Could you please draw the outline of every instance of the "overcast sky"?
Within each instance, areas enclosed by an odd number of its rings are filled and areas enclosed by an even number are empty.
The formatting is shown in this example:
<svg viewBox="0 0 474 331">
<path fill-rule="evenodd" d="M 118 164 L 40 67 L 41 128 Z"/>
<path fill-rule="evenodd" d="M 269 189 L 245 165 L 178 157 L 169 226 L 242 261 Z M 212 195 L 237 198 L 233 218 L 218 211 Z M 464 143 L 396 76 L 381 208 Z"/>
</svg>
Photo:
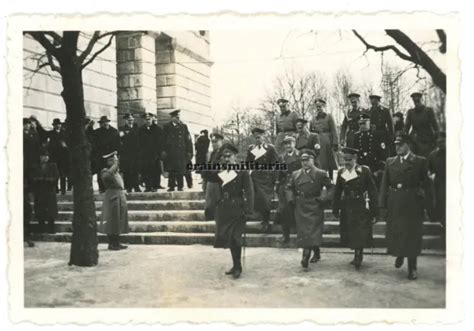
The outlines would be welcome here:
<svg viewBox="0 0 474 331">
<path fill-rule="evenodd" d="M 380 81 L 380 73 L 381 59 L 380 53 L 370 51 L 363 56 L 365 48 L 359 40 L 349 31 L 308 31 L 294 30 L 280 31 L 276 30 L 268 31 L 250 31 L 246 30 L 232 31 L 222 31 L 212 30 L 211 35 L 211 58 L 214 63 L 212 70 L 212 107 L 218 121 L 222 121 L 229 112 L 232 104 L 237 102 L 243 107 L 258 107 L 259 101 L 272 86 L 275 77 L 290 69 L 299 72 L 312 71 L 324 72 L 329 79 L 341 68 L 346 68 L 352 75 L 357 85 L 368 82 L 376 90 Z M 438 40 L 434 31 L 405 31 L 414 39 L 423 43 L 425 49 L 434 49 L 437 45 L 429 42 Z M 382 45 L 390 44 L 391 40 L 383 31 L 359 31 L 371 44 Z M 384 57 L 384 62 L 404 68 L 409 64 L 388 51 Z M 416 82 L 416 71 L 412 70 L 407 76 L 408 81 Z M 437 55 L 435 59 L 443 69 L 444 67 L 443 58 Z"/>
</svg>

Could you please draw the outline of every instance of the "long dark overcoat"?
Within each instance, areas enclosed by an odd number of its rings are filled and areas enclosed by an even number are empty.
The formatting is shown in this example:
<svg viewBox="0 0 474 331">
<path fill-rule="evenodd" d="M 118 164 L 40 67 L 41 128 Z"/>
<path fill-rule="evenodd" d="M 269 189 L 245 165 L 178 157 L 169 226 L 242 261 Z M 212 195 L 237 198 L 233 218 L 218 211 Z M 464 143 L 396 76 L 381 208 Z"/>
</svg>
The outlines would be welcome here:
<svg viewBox="0 0 474 331">
<path fill-rule="evenodd" d="M 59 177 L 59 172 L 55 163 L 48 163 L 44 164 L 36 164 L 32 166 L 31 177 L 33 185 L 35 218 L 41 222 L 47 222 L 54 221 L 56 218 L 58 213 L 56 191 L 56 184 Z"/>
<path fill-rule="evenodd" d="M 101 127 L 94 131 L 94 142 L 96 161 L 95 167 L 98 174 L 106 165 L 106 161 L 102 157 L 115 151 L 119 152 L 121 144 L 120 137 L 118 130 L 110 126 L 108 129 Z"/>
<path fill-rule="evenodd" d="M 356 249 L 368 247 L 372 247 L 372 219 L 378 215 L 378 194 L 374 180 L 369 168 L 365 166 L 356 165 L 355 170 L 356 177 L 352 178 L 343 171 L 346 169 L 339 169 L 334 192 L 333 209 L 333 214 L 340 214 L 340 236 L 341 244 L 352 249 Z"/>
<path fill-rule="evenodd" d="M 367 110 L 360 107 L 356 109 L 351 108 L 345 115 L 343 121 L 341 125 L 341 140 L 345 146 L 349 147 L 353 147 L 354 143 L 354 136 L 357 131 L 359 131 L 359 123 L 358 125 L 359 116 L 364 113 L 367 113 Z"/>
<path fill-rule="evenodd" d="M 321 170 L 322 169 L 329 171 L 337 169 L 337 165 L 334 153 L 333 147 L 338 145 L 338 136 L 336 127 L 334 119 L 332 115 L 324 112 L 319 112 L 315 117 L 310 124 L 310 131 L 319 134 L 320 146 L 319 156 L 318 157 Z"/>
<path fill-rule="evenodd" d="M 288 203 L 286 195 L 286 187 L 290 179 L 292 173 L 297 170 L 301 168 L 300 154 L 298 150 L 296 150 L 290 155 L 287 153 L 281 156 L 280 162 L 287 165 L 287 171 L 280 171 L 278 179 L 279 182 L 277 194 L 278 194 L 278 203 L 275 221 L 275 223 L 285 225 L 291 227 L 295 226 L 294 210 L 294 206 Z"/>
<path fill-rule="evenodd" d="M 436 135 L 439 129 L 435 114 L 433 109 L 422 105 L 421 107 L 408 110 L 405 122 L 404 129 L 405 133 L 410 134 L 414 143 L 414 147 L 413 152 L 417 155 L 425 157 L 428 157 L 429 153 L 435 149 Z"/>
<path fill-rule="evenodd" d="M 49 141 L 48 148 L 50 155 L 50 162 L 56 163 L 60 176 L 63 177 L 68 176 L 70 168 L 70 158 L 69 151 L 68 147 L 66 143 L 67 139 L 65 130 L 55 131 L 57 130 L 52 130 L 48 132 Z"/>
<path fill-rule="evenodd" d="M 422 247 L 423 223 L 425 216 L 424 211 L 428 210 L 428 215 L 432 215 L 432 202 L 429 178 L 428 175 L 427 160 L 423 157 L 417 156 L 410 152 L 406 160 L 401 161 L 399 156 L 388 158 L 386 163 L 379 195 L 379 207 L 382 209 L 387 209 L 387 225 L 386 229 L 387 253 L 396 256 L 415 257 L 420 254 Z"/>
<path fill-rule="evenodd" d="M 251 173 L 254 191 L 254 200 L 255 212 L 259 214 L 264 220 L 268 220 L 272 206 L 272 202 L 274 194 L 275 183 L 276 183 L 278 173 L 275 171 L 261 170 L 263 171 L 253 170 Z M 250 145 L 247 155 L 246 161 L 262 164 L 274 164 L 279 161 L 279 157 L 273 145 L 269 144 L 262 144 L 261 148 L 265 149 L 265 154 L 264 154 L 256 159 L 255 155 L 251 152 L 256 145 Z"/>
<path fill-rule="evenodd" d="M 166 153 L 166 157 L 164 161 L 164 169 L 168 172 L 185 175 L 186 171 L 186 165 L 193 154 L 193 146 L 190 134 L 188 128 L 184 123 L 180 122 L 175 125 L 173 122 L 168 122 L 163 126 L 164 149 Z"/>
<path fill-rule="evenodd" d="M 220 182 L 220 196 L 216 206 L 216 215 L 215 220 L 216 222 L 214 248 L 229 248 L 232 246 L 242 246 L 242 236 L 245 230 L 246 222 L 247 217 L 251 217 L 253 210 L 253 188 L 252 181 L 248 172 L 244 171 L 236 171 L 237 175 L 234 179 L 227 183 Z"/>
<path fill-rule="evenodd" d="M 132 173 L 138 172 L 139 163 L 139 159 L 141 147 L 139 140 L 138 130 L 136 127 L 132 127 L 125 125 L 119 129 L 119 134 L 121 138 L 120 163 L 120 167 L 123 172 L 127 172 Z"/>
<path fill-rule="evenodd" d="M 317 168 L 313 166 L 307 173 L 303 168 L 293 172 L 287 185 L 286 194 L 287 192 L 287 200 L 295 206 L 294 210 L 297 234 L 297 246 L 301 248 L 307 248 L 315 246 L 319 246 L 322 244 L 324 221 L 324 203 L 332 199 L 333 189 L 330 180 L 326 171 Z M 326 194 L 323 194 L 323 188 L 326 188 Z"/>
</svg>

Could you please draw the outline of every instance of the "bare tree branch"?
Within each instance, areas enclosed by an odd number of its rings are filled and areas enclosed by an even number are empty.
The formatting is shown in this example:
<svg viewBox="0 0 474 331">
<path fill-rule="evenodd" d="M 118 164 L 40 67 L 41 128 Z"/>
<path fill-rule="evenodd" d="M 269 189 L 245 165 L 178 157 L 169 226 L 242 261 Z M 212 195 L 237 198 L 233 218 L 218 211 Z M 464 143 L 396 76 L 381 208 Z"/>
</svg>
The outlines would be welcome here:
<svg viewBox="0 0 474 331">
<path fill-rule="evenodd" d="M 91 58 L 81 65 L 82 70 L 83 69 L 88 65 L 95 60 L 95 58 L 103 52 L 110 46 L 115 35 L 113 33 L 109 33 L 107 34 L 111 36 L 110 37 L 107 43 L 92 56 Z"/>
<path fill-rule="evenodd" d="M 31 35 L 34 39 L 42 45 L 44 49 L 52 55 L 56 57 L 59 55 L 59 49 L 57 48 L 48 40 L 43 32 L 37 32 L 29 31 L 31 32 L 27 32 L 27 34 Z"/>
<path fill-rule="evenodd" d="M 45 35 L 52 37 L 54 42 L 53 44 L 56 48 L 56 46 L 60 46 L 62 42 L 62 37 L 57 33 L 53 31 L 43 31 L 42 33 Z"/>
<path fill-rule="evenodd" d="M 437 29 L 436 31 L 438 35 L 439 40 L 441 44 L 439 47 L 439 49 L 440 53 L 445 54 L 447 49 L 447 39 L 445 31 L 441 29 Z"/>
<path fill-rule="evenodd" d="M 85 59 L 91 52 L 98 39 L 99 39 L 100 31 L 95 31 L 88 44 L 86 48 L 79 57 L 79 62 L 82 63 L 83 63 Z"/>
<path fill-rule="evenodd" d="M 390 50 L 394 51 L 399 57 L 405 60 L 413 62 L 414 60 L 408 55 L 399 50 L 396 46 L 392 45 L 380 46 L 376 46 L 368 43 L 356 30 L 352 30 L 356 37 L 366 46 L 366 50 L 364 54 L 369 50 L 373 50 L 377 52 L 382 52 Z"/>
</svg>

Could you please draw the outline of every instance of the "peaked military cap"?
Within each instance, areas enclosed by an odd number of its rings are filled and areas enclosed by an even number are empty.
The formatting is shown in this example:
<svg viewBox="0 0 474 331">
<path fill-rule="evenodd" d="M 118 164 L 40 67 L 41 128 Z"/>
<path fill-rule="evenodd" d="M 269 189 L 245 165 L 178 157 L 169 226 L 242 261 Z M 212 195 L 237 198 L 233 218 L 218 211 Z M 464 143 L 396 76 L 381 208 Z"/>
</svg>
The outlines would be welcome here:
<svg viewBox="0 0 474 331">
<path fill-rule="evenodd" d="M 114 151 L 108 154 L 103 155 L 102 158 L 104 159 L 108 159 L 116 156 L 117 155 L 117 151 Z"/>
<path fill-rule="evenodd" d="M 294 142 L 296 141 L 295 137 L 291 136 L 287 136 L 283 139 L 282 143 L 287 143 Z"/>
<path fill-rule="evenodd" d="M 285 104 L 289 102 L 288 100 L 284 98 L 281 98 L 277 100 L 277 104 L 279 105 L 281 104 Z"/>
<path fill-rule="evenodd" d="M 224 144 L 223 145 L 221 148 L 221 153 L 224 153 L 225 151 L 229 151 L 233 153 L 233 154 L 237 154 L 239 152 L 237 147 L 233 144 L 229 142 Z"/>
<path fill-rule="evenodd" d="M 350 93 L 348 96 L 348 98 L 357 97 L 355 98 L 360 98 L 360 94 L 356 93 L 352 92 L 354 93 Z"/>
<path fill-rule="evenodd" d="M 369 94 L 369 99 L 374 99 L 381 100 L 382 97 L 380 95 L 376 94 L 371 94 L 370 96 Z"/>
<path fill-rule="evenodd" d="M 400 117 L 398 118 L 403 119 L 404 116 L 402 112 L 396 112 L 392 115 L 395 117 Z"/>
<path fill-rule="evenodd" d="M 347 154 L 358 154 L 359 152 L 359 150 L 355 148 L 349 147 L 342 147 L 341 150 L 342 153 Z"/>
<path fill-rule="evenodd" d="M 413 92 L 410 96 L 412 97 L 410 98 L 421 97 L 422 97 L 423 94 L 420 92 Z"/>
<path fill-rule="evenodd" d="M 359 122 L 364 122 L 368 120 L 370 120 L 371 116 L 369 115 L 371 114 L 363 113 L 359 115 L 358 118 Z"/>
<path fill-rule="evenodd" d="M 308 123 L 308 121 L 302 118 L 298 118 L 297 120 L 296 118 L 296 123 L 300 123 L 304 124 Z"/>
<path fill-rule="evenodd" d="M 251 132 L 252 132 L 252 134 L 258 133 L 262 134 L 265 133 L 265 130 L 261 128 L 257 127 L 256 127 L 254 128 L 253 128 Z"/>
<path fill-rule="evenodd" d="M 394 138 L 394 144 L 398 144 L 411 143 L 412 141 L 409 135 L 402 133 L 398 135 Z"/>
<path fill-rule="evenodd" d="M 132 114 L 128 113 L 123 115 L 123 119 L 127 119 L 134 118 L 134 116 Z"/>
<path fill-rule="evenodd" d="M 211 136 L 211 138 L 220 139 L 224 139 L 224 137 L 221 133 L 217 132 L 215 134 L 214 132 Z"/>
<path fill-rule="evenodd" d="M 320 103 L 325 105 L 326 104 L 326 100 L 322 98 L 316 98 L 314 102 L 315 103 Z"/>
<path fill-rule="evenodd" d="M 179 115 L 181 111 L 180 109 L 176 109 L 172 111 L 168 114 L 172 117 L 174 117 L 179 116 Z"/>
<path fill-rule="evenodd" d="M 302 149 L 301 152 L 300 156 L 301 160 L 305 160 L 311 158 L 315 159 L 316 155 L 313 150 L 307 149 Z"/>
</svg>

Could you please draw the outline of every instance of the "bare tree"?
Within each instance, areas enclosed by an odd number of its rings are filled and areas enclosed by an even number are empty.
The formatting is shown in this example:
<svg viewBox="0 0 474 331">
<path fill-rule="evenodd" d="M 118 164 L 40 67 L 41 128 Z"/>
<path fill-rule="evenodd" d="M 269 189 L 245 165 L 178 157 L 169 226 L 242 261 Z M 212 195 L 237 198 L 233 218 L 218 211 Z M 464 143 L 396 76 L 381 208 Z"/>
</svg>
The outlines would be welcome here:
<svg viewBox="0 0 474 331">
<path fill-rule="evenodd" d="M 332 102 L 331 103 L 335 106 L 330 109 L 328 107 L 328 111 L 331 112 L 335 119 L 336 123 L 341 123 L 344 116 L 346 110 L 349 109 L 350 105 L 348 98 L 347 99 L 348 94 L 352 92 L 354 87 L 353 79 L 348 70 L 341 69 L 336 72 L 334 77 L 330 97 Z"/>
<path fill-rule="evenodd" d="M 41 45 L 45 53 L 40 57 L 41 61 L 38 66 L 37 70 L 46 67 L 60 74 L 63 88 L 61 95 L 66 107 L 66 125 L 70 139 L 70 150 L 72 161 L 72 176 L 74 180 L 73 193 L 74 208 L 72 225 L 73 229 L 69 264 L 80 266 L 94 266 L 98 264 L 97 218 L 96 217 L 90 165 L 91 155 L 91 147 L 86 136 L 84 126 L 85 114 L 83 80 L 82 71 L 112 44 L 115 33 L 96 31 L 91 36 L 85 49 L 81 51 L 78 46 L 81 31 L 65 31 L 61 33 L 50 31 L 29 31 L 24 33 L 29 35 Z M 106 39 L 105 43 L 98 42 Z"/>
<path fill-rule="evenodd" d="M 430 75 L 434 85 L 441 89 L 446 94 L 446 75 L 439 67 L 427 52 L 426 52 L 413 40 L 406 34 L 400 30 L 385 30 L 385 33 L 394 40 L 395 45 L 391 45 L 377 46 L 370 43 L 356 30 L 353 30 L 354 35 L 363 43 L 366 48 L 366 51 L 372 50 L 378 52 L 393 51 L 396 55 L 402 59 L 412 63 L 416 66 L 422 68 Z M 447 41 L 445 32 L 442 30 L 436 30 L 440 45 L 439 48 L 440 53 L 445 54 L 446 50 Z"/>
</svg>

